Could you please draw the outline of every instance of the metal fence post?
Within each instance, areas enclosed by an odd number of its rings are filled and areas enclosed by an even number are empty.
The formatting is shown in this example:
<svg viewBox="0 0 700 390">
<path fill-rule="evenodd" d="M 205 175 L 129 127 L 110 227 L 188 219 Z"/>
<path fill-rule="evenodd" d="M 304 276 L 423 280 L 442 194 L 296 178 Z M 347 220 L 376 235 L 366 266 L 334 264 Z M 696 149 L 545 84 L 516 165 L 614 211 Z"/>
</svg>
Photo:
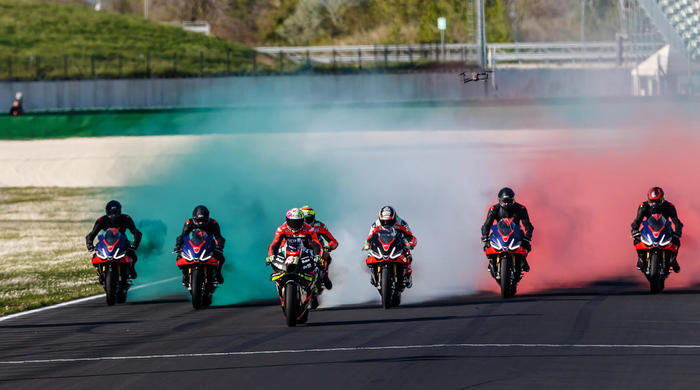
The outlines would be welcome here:
<svg viewBox="0 0 700 390">
<path fill-rule="evenodd" d="M 90 56 L 91 68 L 91 77 L 94 78 L 95 78 L 95 70 L 94 55 L 92 55 Z"/>
<path fill-rule="evenodd" d="M 413 58 L 412 47 L 409 46 L 408 49 L 409 61 L 412 66 L 413 64 Z"/>
<path fill-rule="evenodd" d="M 358 49 L 358 65 L 359 69 L 362 69 L 362 56 L 361 49 Z"/>
<path fill-rule="evenodd" d="M 435 60 L 436 62 L 440 62 L 439 51 L 438 47 L 438 43 L 435 43 L 434 49 L 435 51 Z"/>
<path fill-rule="evenodd" d="M 230 70 L 230 56 L 231 52 L 230 48 L 227 48 L 226 53 L 226 74 L 229 75 L 230 75 L 231 71 Z"/>
<path fill-rule="evenodd" d="M 279 72 L 282 73 L 283 73 L 284 69 L 283 60 L 283 53 L 281 50 L 279 53 Z"/>
<path fill-rule="evenodd" d="M 332 58 L 333 68 L 335 71 L 336 67 L 336 52 L 334 48 L 332 51 Z"/>
<path fill-rule="evenodd" d="M 309 67 L 311 66 L 310 57 L 310 50 L 307 49 L 306 52 L 306 66 Z"/>
<path fill-rule="evenodd" d="M 384 47 L 384 67 L 387 68 L 388 66 L 388 48 L 386 44 Z"/>
</svg>

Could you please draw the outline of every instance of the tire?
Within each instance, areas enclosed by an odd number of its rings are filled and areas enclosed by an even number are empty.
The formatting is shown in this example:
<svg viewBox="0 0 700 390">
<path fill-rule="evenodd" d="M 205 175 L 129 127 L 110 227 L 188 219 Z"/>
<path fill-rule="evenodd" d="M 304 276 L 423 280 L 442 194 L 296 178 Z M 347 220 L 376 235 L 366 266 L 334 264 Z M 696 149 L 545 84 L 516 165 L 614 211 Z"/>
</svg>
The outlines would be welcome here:
<svg viewBox="0 0 700 390">
<path fill-rule="evenodd" d="M 502 298 L 506 299 L 511 297 L 514 292 L 512 288 L 511 277 L 511 267 L 509 266 L 507 257 L 501 255 L 499 264 L 500 268 L 500 280 L 501 294 Z"/>
<path fill-rule="evenodd" d="M 650 264 L 649 266 L 651 271 L 649 276 L 650 290 L 650 294 L 657 294 L 663 290 L 665 282 L 660 274 L 660 269 L 661 265 L 659 260 L 659 253 L 652 253 L 652 254 L 649 260 Z"/>
<path fill-rule="evenodd" d="M 190 283 L 191 287 L 192 302 L 193 308 L 198 310 L 205 307 L 205 297 L 204 278 L 203 269 L 199 267 L 194 267 L 192 270 Z"/>
<path fill-rule="evenodd" d="M 380 280 L 381 286 L 380 290 L 382 301 L 382 306 L 384 309 L 388 309 L 391 307 L 393 291 L 392 290 L 391 270 L 386 266 L 381 268 L 380 276 Z"/>
<path fill-rule="evenodd" d="M 288 283 L 285 288 L 285 311 L 286 323 L 288 327 L 294 327 L 297 322 L 298 300 L 297 285 L 294 283 Z"/>
<path fill-rule="evenodd" d="M 106 299 L 107 305 L 112 306 L 116 303 L 117 290 L 117 286 L 119 277 L 118 270 L 114 264 L 109 264 L 105 272 L 105 285 Z"/>
</svg>

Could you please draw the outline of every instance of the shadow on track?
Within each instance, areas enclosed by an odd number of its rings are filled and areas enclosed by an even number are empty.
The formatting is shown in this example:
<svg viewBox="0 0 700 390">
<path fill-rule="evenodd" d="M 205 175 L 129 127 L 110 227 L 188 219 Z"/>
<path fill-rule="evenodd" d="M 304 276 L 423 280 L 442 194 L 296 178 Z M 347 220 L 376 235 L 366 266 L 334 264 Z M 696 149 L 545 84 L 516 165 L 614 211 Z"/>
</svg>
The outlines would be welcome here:
<svg viewBox="0 0 700 390">
<path fill-rule="evenodd" d="M 502 314 L 498 315 L 484 315 L 462 316 L 446 316 L 424 317 L 409 318 L 389 319 L 379 319 L 339 321 L 317 322 L 309 322 L 306 327 L 327 326 L 350 325 L 372 324 L 381 323 L 407 323 L 411 322 L 434 321 L 450 320 L 469 319 L 495 317 L 512 317 L 535 316 L 541 316 L 541 314 Z"/>
<path fill-rule="evenodd" d="M 80 322 L 64 323 L 42 324 L 34 324 L 14 325 L 10 325 L 0 326 L 0 328 L 14 329 L 31 328 L 43 328 L 60 327 L 83 326 L 97 326 L 108 325 L 121 324 L 140 323 L 143 321 L 131 320 L 127 320 L 123 321 L 114 321 L 92 322 Z"/>
</svg>

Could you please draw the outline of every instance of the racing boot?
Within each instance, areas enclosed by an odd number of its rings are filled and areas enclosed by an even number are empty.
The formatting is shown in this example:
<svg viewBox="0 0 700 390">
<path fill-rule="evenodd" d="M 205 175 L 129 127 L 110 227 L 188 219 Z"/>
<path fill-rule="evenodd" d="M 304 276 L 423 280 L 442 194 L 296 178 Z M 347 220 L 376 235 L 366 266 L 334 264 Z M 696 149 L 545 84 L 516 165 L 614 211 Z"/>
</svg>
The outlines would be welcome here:
<svg viewBox="0 0 700 390">
<path fill-rule="evenodd" d="M 328 274 L 327 270 L 324 274 L 323 280 L 323 284 L 325 288 L 325 289 L 330 290 L 333 288 L 333 284 L 328 275 Z"/>
<path fill-rule="evenodd" d="M 371 270 L 370 273 L 370 283 L 375 287 L 379 286 L 378 285 L 378 281 L 376 280 L 376 276 L 373 270 Z"/>
<path fill-rule="evenodd" d="M 405 287 L 407 288 L 411 288 L 412 286 L 412 274 L 407 274 L 405 275 L 404 276 L 404 280 L 403 282 Z"/>
<path fill-rule="evenodd" d="M 637 261 L 636 268 L 641 271 L 643 266 L 643 261 L 641 257 L 638 257 Z"/>
<path fill-rule="evenodd" d="M 137 278 L 137 273 L 135 269 L 135 265 L 132 263 L 130 266 L 129 272 L 130 274 L 130 279 L 132 279 L 132 280 Z"/>
<path fill-rule="evenodd" d="M 496 278 L 496 270 L 495 266 L 494 259 L 490 258 L 488 260 L 488 265 L 487 270 L 489 271 L 493 278 Z"/>
<path fill-rule="evenodd" d="M 182 285 L 188 289 L 189 291 L 189 275 L 187 271 L 188 270 L 183 269 L 182 272 L 183 275 L 182 280 Z"/>
<path fill-rule="evenodd" d="M 217 270 L 216 277 L 218 284 L 222 284 L 224 283 L 224 279 L 220 267 Z"/>
<path fill-rule="evenodd" d="M 672 262 L 671 266 L 673 270 L 675 273 L 679 273 L 680 271 L 680 267 L 677 261 L 677 257 L 675 255 L 672 260 Z"/>
<path fill-rule="evenodd" d="M 524 272 L 528 272 L 530 271 L 530 267 L 526 259 L 526 258 L 523 257 L 522 268 L 522 269 Z"/>
</svg>

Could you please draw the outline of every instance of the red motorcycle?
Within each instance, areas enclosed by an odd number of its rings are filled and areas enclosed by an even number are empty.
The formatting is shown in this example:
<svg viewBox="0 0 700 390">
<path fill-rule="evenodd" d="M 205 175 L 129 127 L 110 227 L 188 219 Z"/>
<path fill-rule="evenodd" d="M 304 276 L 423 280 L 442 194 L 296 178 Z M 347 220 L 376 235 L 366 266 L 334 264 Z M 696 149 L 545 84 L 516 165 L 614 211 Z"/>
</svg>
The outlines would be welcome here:
<svg viewBox="0 0 700 390">
<path fill-rule="evenodd" d="M 130 283 L 128 277 L 131 264 L 133 260 L 127 255 L 127 251 L 129 244 L 126 236 L 120 232 L 118 228 L 109 228 L 105 233 L 98 236 L 98 242 L 93 255 L 92 263 L 98 269 L 99 280 L 105 291 L 107 304 L 112 305 L 125 302 Z"/>
<path fill-rule="evenodd" d="M 382 299 L 382 307 L 386 309 L 400 305 L 401 295 L 405 288 L 404 281 L 404 276 L 407 271 L 409 261 L 406 255 L 407 246 L 405 235 L 399 230 L 389 227 L 382 227 L 380 230 L 373 234 L 368 241 L 369 246 L 368 255 L 365 261 L 367 266 L 371 268 L 372 276 L 372 284 L 377 287 Z"/>
<path fill-rule="evenodd" d="M 671 221 L 668 220 L 660 214 L 654 214 L 642 222 L 640 241 L 635 247 L 643 263 L 642 270 L 650 284 L 650 293 L 655 294 L 660 293 L 665 288 L 665 279 L 668 277 L 673 258 L 677 255 L 678 248 L 673 242 L 673 233 Z"/>
<path fill-rule="evenodd" d="M 522 232 L 519 226 L 510 219 L 504 218 L 492 227 L 489 246 L 485 248 L 485 253 L 490 260 L 490 264 L 489 268 L 492 276 L 497 282 L 501 289 L 501 294 L 503 298 L 510 298 L 516 295 L 517 284 L 522 277 L 522 261 L 528 252 L 521 246 L 522 242 Z"/>
</svg>

